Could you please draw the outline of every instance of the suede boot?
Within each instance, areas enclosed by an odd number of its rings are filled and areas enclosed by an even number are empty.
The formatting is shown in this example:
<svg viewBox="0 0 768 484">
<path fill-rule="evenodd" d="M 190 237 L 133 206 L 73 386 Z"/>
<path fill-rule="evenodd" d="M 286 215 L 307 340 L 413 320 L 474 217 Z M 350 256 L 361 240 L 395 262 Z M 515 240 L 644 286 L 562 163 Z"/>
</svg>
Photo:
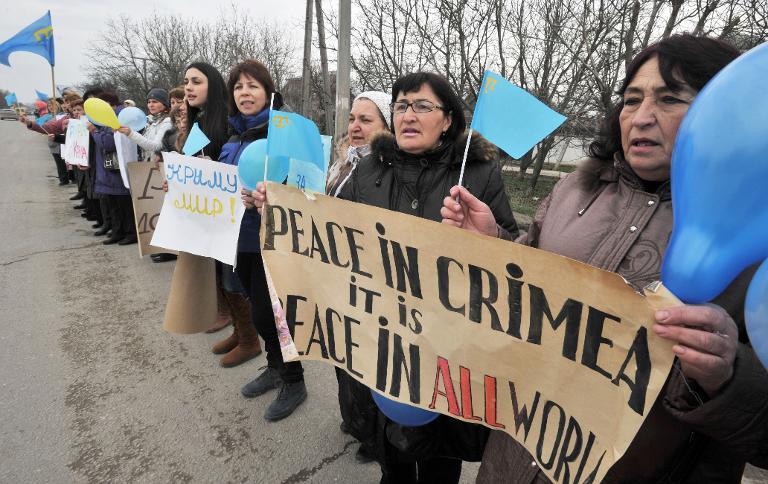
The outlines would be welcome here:
<svg viewBox="0 0 768 484">
<path fill-rule="evenodd" d="M 223 292 L 220 288 L 217 292 L 217 317 L 212 327 L 205 331 L 208 333 L 213 333 L 219 331 L 232 323 L 232 317 L 228 306 L 224 300 Z"/>
<path fill-rule="evenodd" d="M 262 351 L 257 331 L 251 319 L 251 309 L 249 301 L 241 294 L 224 292 L 225 296 L 229 305 L 232 316 L 234 326 L 237 333 L 237 345 L 220 360 L 221 367 L 231 367 L 239 365 L 259 355 Z"/>
</svg>

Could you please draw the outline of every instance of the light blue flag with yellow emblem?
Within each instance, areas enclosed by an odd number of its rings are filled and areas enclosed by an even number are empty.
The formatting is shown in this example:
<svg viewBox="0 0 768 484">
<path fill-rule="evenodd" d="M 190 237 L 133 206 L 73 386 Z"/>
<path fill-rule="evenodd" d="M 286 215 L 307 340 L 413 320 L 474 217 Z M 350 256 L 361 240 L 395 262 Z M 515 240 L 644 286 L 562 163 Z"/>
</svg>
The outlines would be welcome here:
<svg viewBox="0 0 768 484">
<path fill-rule="evenodd" d="M 23 29 L 0 45 L 0 63 L 10 67 L 9 58 L 10 54 L 19 51 L 27 51 L 42 56 L 48 61 L 51 66 L 55 65 L 54 39 L 50 11 L 49 11 L 39 19 Z"/>
<path fill-rule="evenodd" d="M 562 124 L 567 118 L 553 110 L 526 91 L 508 81 L 499 75 L 487 70 L 484 75 L 470 128 L 477 131 L 494 144 L 514 158 L 519 159 L 536 144 Z"/>
<path fill-rule="evenodd" d="M 13 106 L 13 105 L 17 103 L 17 97 L 15 93 L 9 93 L 9 94 L 5 96 L 5 99 L 6 103 L 9 108 Z"/>
<path fill-rule="evenodd" d="M 325 180 L 324 176 L 327 171 L 327 165 L 325 161 L 323 141 L 315 123 L 308 119 L 295 113 L 273 110 L 271 112 L 267 140 L 267 153 L 269 165 L 278 164 L 286 169 L 288 177 L 288 184 L 307 190 L 323 192 Z M 322 188 L 319 182 L 322 178 Z"/>
<path fill-rule="evenodd" d="M 40 101 L 47 102 L 50 98 L 46 93 L 36 90 L 35 91 L 37 96 Z"/>
</svg>

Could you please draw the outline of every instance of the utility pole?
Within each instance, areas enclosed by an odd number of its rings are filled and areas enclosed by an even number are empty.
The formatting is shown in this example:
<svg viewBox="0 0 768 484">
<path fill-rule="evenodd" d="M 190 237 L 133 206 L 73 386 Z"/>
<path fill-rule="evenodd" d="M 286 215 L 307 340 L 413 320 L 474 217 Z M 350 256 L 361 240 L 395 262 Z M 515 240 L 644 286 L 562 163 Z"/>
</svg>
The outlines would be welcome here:
<svg viewBox="0 0 768 484">
<path fill-rule="evenodd" d="M 337 139 L 335 141 L 346 132 L 350 107 L 350 68 L 351 52 L 350 48 L 351 44 L 351 0 L 339 0 L 339 26 L 338 30 L 339 34 L 336 85 L 335 135 Z"/>
<path fill-rule="evenodd" d="M 302 72 L 302 91 L 301 114 L 306 117 L 310 118 L 311 101 L 310 96 L 311 73 L 310 69 L 311 55 L 312 28 L 313 0 L 306 0 L 305 32 L 304 43 L 303 74 Z"/>
<path fill-rule="evenodd" d="M 322 9 L 322 0 L 315 0 L 315 7 L 317 18 L 318 36 L 320 51 L 321 65 L 323 88 L 322 104 L 325 114 L 325 128 L 328 135 L 334 135 L 333 116 L 330 104 L 331 104 L 330 80 L 329 78 L 327 52 L 325 40 L 324 23 Z"/>
</svg>

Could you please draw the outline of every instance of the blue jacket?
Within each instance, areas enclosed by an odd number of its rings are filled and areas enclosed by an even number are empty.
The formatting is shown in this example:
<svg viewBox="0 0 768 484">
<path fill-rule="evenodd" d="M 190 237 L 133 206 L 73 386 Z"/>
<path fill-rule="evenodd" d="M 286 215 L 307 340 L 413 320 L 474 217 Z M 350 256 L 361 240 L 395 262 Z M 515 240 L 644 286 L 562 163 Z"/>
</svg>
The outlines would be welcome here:
<svg viewBox="0 0 768 484">
<path fill-rule="evenodd" d="M 105 195 L 130 195 L 130 191 L 124 186 L 120 172 L 117 170 L 106 170 L 104 167 L 104 158 L 103 153 L 112 153 L 115 157 L 115 163 L 117 160 L 113 129 L 106 127 L 98 127 L 91 135 L 95 144 L 95 159 L 96 176 L 94 189 L 95 193 Z M 123 108 L 119 107 L 115 110 L 117 114 Z"/>
<path fill-rule="evenodd" d="M 218 161 L 232 165 L 237 165 L 244 149 L 252 142 L 267 137 L 268 115 L 268 108 L 256 115 L 246 116 L 240 114 L 229 117 L 229 123 L 234 133 L 223 147 Z M 259 244 L 259 234 L 261 217 L 256 209 L 246 209 L 240 228 L 238 243 L 238 252 L 258 253 L 260 251 Z"/>
</svg>

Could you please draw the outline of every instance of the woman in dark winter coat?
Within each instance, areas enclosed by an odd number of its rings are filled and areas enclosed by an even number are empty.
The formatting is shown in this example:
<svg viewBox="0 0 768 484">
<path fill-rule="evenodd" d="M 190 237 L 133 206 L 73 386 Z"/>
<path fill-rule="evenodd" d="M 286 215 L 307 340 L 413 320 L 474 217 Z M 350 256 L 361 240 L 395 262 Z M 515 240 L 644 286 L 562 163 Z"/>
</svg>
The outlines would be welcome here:
<svg viewBox="0 0 768 484">
<path fill-rule="evenodd" d="M 119 169 L 113 130 L 104 126 L 98 127 L 89 123 L 88 128 L 94 143 L 94 153 L 95 178 L 94 193 L 106 200 L 112 232 L 108 239 L 103 242 L 104 245 L 116 244 L 121 245 L 129 245 L 137 242 L 135 224 L 132 203 L 129 189 L 125 187 Z M 116 94 L 108 91 L 96 96 L 109 103 L 117 115 L 123 109 Z"/>
<path fill-rule="evenodd" d="M 606 120 L 603 136 L 590 146 L 591 159 L 584 161 L 576 171 L 560 181 L 539 208 L 530 229 L 518 242 L 557 253 L 618 273 L 637 288 L 659 279 L 661 263 L 672 229 L 672 204 L 669 179 L 672 152 L 679 125 L 696 95 L 717 72 L 740 54 L 736 49 L 718 40 L 680 34 L 648 47 L 632 61 L 620 91 L 623 98 Z M 743 316 L 745 290 L 755 268 L 748 269 L 709 305 L 688 305 L 656 312 L 655 334 L 672 341 L 677 360 L 660 395 L 624 456 L 609 470 L 603 482 L 739 483 L 746 462 L 768 468 L 768 374 L 758 361 L 746 335 Z M 477 482 L 549 483 L 528 451 L 506 434 L 494 430 L 488 440 Z M 496 221 L 488 208 L 463 189 L 453 187 L 451 197 L 443 202 L 444 222 L 489 235 L 497 235 Z"/>
<path fill-rule="evenodd" d="M 256 378 L 242 388 L 241 393 L 247 397 L 256 397 L 275 389 L 279 389 L 278 395 L 265 412 L 265 420 L 276 421 L 289 416 L 307 397 L 301 362 L 283 362 L 259 246 L 260 215 L 253 207 L 247 209 L 242 221 L 238 245 L 237 275 L 251 303 L 252 315 L 248 321 L 240 321 L 234 312 L 235 335 L 222 343 L 231 345 L 239 340 L 242 346 L 244 337 L 257 339 L 255 327 L 264 340 L 267 353 L 267 368 Z M 283 105 L 281 94 L 277 93 L 271 76 L 264 65 L 254 60 L 247 60 L 233 67 L 228 80 L 228 87 L 231 93 L 228 102 L 230 114 L 229 121 L 233 135 L 223 149 L 220 161 L 237 165 L 244 149 L 252 142 L 266 137 L 269 120 L 270 102 L 274 93 L 274 109 L 281 109 Z"/>
<path fill-rule="evenodd" d="M 340 198 L 388 209 L 436 221 L 441 221 L 440 211 L 443 199 L 458 180 L 466 141 L 464 113 L 458 97 L 445 79 L 433 73 L 418 72 L 398 79 L 393 86 L 391 106 L 394 136 L 386 134 L 375 137 L 371 143 L 371 153 L 358 163 L 350 181 L 339 194 Z M 458 482 L 461 471 L 461 460 L 452 458 L 410 455 L 397 449 L 401 442 L 391 442 L 386 436 L 400 435 L 399 425 L 380 414 L 378 431 L 383 444 L 379 450 L 383 473 L 382 482 Z M 498 161 L 498 151 L 480 136 L 475 136 L 471 142 L 464 177 L 466 188 L 490 206 L 502 230 L 516 237 L 518 229 L 506 195 Z M 438 420 L 449 419 L 441 416 Z"/>
<path fill-rule="evenodd" d="M 393 134 L 375 136 L 371 143 L 371 153 L 360 161 L 340 193 L 341 198 L 440 222 L 443 199 L 459 178 L 466 137 L 464 133 L 466 126 L 461 102 L 447 81 L 438 74 L 419 72 L 399 78 L 393 85 L 391 103 Z M 378 451 L 383 474 L 381 483 L 420 482 L 457 483 L 461 473 L 461 459 L 439 457 L 431 453 L 410 454 L 398 450 L 408 447 L 410 438 L 419 438 L 420 428 L 403 431 L 403 427 L 390 420 L 379 412 L 377 429 Z M 498 161 L 498 151 L 481 137 L 476 135 L 472 142 L 466 166 L 465 179 L 467 189 L 490 206 L 502 232 L 516 237 L 518 229 L 506 195 Z M 260 184 L 252 194 L 254 205 L 261 207 L 266 199 L 265 185 Z M 460 422 L 455 427 L 484 435 L 485 428 L 472 424 Z M 477 458 L 479 453 L 475 450 L 459 457 Z M 450 418 L 440 416 L 433 424 L 437 425 Z"/>
</svg>

